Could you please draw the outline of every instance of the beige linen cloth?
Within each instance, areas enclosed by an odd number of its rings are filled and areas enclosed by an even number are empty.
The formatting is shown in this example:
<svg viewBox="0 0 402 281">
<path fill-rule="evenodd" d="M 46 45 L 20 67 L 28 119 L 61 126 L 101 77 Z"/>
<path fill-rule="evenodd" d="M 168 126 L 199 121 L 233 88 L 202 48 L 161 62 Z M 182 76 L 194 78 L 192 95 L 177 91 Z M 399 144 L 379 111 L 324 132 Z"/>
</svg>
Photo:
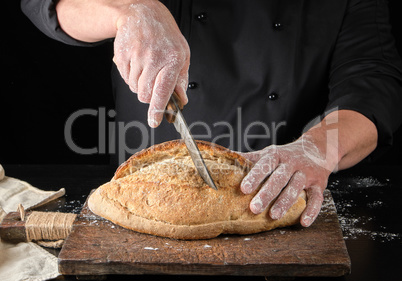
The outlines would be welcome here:
<svg viewBox="0 0 402 281">
<path fill-rule="evenodd" d="M 38 281 L 52 279 L 60 275 L 58 271 L 57 258 L 36 244 L 31 242 L 27 243 L 10 244 L 0 240 L 0 280 L 5 281 L 17 281 L 21 280 L 32 281 Z M 17 206 L 21 203 L 26 210 L 39 206 L 64 195 L 65 191 L 63 188 L 57 191 L 43 191 L 32 186 L 28 183 L 11 177 L 7 177 L 2 166 L 0 164 L 0 223 L 7 213 L 17 211 Z"/>
</svg>

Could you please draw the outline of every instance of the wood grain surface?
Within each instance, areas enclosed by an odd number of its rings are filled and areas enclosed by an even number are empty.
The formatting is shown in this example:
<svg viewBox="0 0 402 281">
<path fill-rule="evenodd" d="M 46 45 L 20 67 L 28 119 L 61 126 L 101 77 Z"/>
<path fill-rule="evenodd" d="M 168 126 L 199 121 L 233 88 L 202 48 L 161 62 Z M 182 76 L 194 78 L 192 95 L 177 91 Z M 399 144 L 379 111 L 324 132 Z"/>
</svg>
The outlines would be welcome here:
<svg viewBox="0 0 402 281">
<path fill-rule="evenodd" d="M 25 226 L 25 221 L 22 221 L 19 213 L 17 212 L 10 212 L 5 216 L 1 222 L 0 227 L 0 238 L 8 242 L 14 243 L 25 242 L 27 241 Z M 26 216 L 28 216 L 32 213 L 27 211 Z"/>
<path fill-rule="evenodd" d="M 218 275 L 271 276 L 341 276 L 349 273 L 351 268 L 350 258 L 347 251 L 331 194 L 326 189 L 324 203 L 320 215 L 312 226 L 308 228 L 297 226 L 290 227 L 252 235 L 241 236 L 237 235 L 223 235 L 213 239 L 205 240 L 181 241 L 138 233 L 118 226 L 93 214 L 85 204 L 80 215 L 76 219 L 72 232 L 66 241 L 59 255 L 59 272 L 66 275 L 148 274 L 171 274 Z"/>
</svg>

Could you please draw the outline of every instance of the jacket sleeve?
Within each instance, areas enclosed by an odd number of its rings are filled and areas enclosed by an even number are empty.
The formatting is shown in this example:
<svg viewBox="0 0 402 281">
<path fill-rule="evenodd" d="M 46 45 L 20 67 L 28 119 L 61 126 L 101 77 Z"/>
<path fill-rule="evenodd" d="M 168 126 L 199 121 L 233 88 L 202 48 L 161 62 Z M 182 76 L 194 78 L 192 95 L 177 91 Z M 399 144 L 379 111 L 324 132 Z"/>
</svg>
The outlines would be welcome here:
<svg viewBox="0 0 402 281">
<path fill-rule="evenodd" d="M 59 24 L 56 11 L 56 6 L 57 0 L 21 0 L 21 8 L 23 12 L 32 22 L 36 27 L 49 37 L 53 39 L 57 40 L 66 44 L 77 46 L 95 46 L 101 44 L 105 41 L 108 41 L 109 39 L 100 42 L 92 43 L 83 42 L 75 39 L 70 36 L 62 30 Z"/>
<path fill-rule="evenodd" d="M 398 128 L 402 121 L 402 63 L 397 51 L 391 31 L 388 8 L 386 0 L 351 0 L 342 25 L 333 54 L 330 70 L 329 87 L 330 91 L 327 112 L 344 109 L 354 110 L 364 115 L 376 125 L 378 132 L 378 145 L 374 155 L 379 155 L 379 152 L 392 145 L 393 134 Z"/>
</svg>

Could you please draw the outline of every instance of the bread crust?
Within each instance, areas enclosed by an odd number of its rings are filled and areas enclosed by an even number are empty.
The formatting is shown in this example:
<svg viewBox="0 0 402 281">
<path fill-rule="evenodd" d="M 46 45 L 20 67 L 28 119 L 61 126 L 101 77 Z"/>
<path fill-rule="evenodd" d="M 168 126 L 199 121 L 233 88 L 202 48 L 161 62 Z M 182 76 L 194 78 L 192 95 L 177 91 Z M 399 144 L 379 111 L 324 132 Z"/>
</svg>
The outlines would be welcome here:
<svg viewBox="0 0 402 281">
<path fill-rule="evenodd" d="M 304 192 L 281 220 L 272 220 L 268 214 L 269 208 L 259 215 L 253 214 L 249 208 L 249 203 L 256 193 L 245 195 L 240 190 L 240 182 L 252 166 L 251 162 L 238 154 L 218 145 L 202 141 L 196 141 L 213 179 L 218 187 L 217 192 L 206 185 L 200 177 L 191 161 L 184 143 L 180 140 L 174 140 L 157 145 L 136 153 L 118 168 L 112 180 L 99 187 L 89 198 L 88 205 L 92 212 L 121 226 L 143 233 L 178 239 L 202 239 L 213 238 L 221 234 L 251 234 L 291 225 L 297 224 L 306 204 Z"/>
</svg>

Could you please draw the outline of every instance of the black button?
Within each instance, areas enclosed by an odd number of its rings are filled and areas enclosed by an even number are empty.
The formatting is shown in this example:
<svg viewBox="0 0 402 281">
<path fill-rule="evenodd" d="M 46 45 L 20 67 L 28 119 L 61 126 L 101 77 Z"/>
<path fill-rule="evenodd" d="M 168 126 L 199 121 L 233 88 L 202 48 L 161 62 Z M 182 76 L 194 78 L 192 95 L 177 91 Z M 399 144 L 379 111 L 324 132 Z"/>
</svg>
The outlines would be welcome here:
<svg viewBox="0 0 402 281">
<path fill-rule="evenodd" d="M 283 26 L 280 22 L 276 22 L 273 24 L 273 28 L 276 30 L 280 30 L 284 27 Z"/>
<path fill-rule="evenodd" d="M 268 96 L 268 99 L 272 101 L 279 99 L 278 98 L 278 94 L 274 92 L 272 94 L 271 92 Z"/>
<path fill-rule="evenodd" d="M 198 87 L 198 84 L 195 82 L 191 82 L 188 84 L 188 88 L 190 89 L 194 89 Z"/>
<path fill-rule="evenodd" d="M 201 13 L 196 15 L 195 18 L 197 20 L 201 22 L 205 22 L 207 19 L 208 18 L 206 13 L 204 12 Z"/>
</svg>

